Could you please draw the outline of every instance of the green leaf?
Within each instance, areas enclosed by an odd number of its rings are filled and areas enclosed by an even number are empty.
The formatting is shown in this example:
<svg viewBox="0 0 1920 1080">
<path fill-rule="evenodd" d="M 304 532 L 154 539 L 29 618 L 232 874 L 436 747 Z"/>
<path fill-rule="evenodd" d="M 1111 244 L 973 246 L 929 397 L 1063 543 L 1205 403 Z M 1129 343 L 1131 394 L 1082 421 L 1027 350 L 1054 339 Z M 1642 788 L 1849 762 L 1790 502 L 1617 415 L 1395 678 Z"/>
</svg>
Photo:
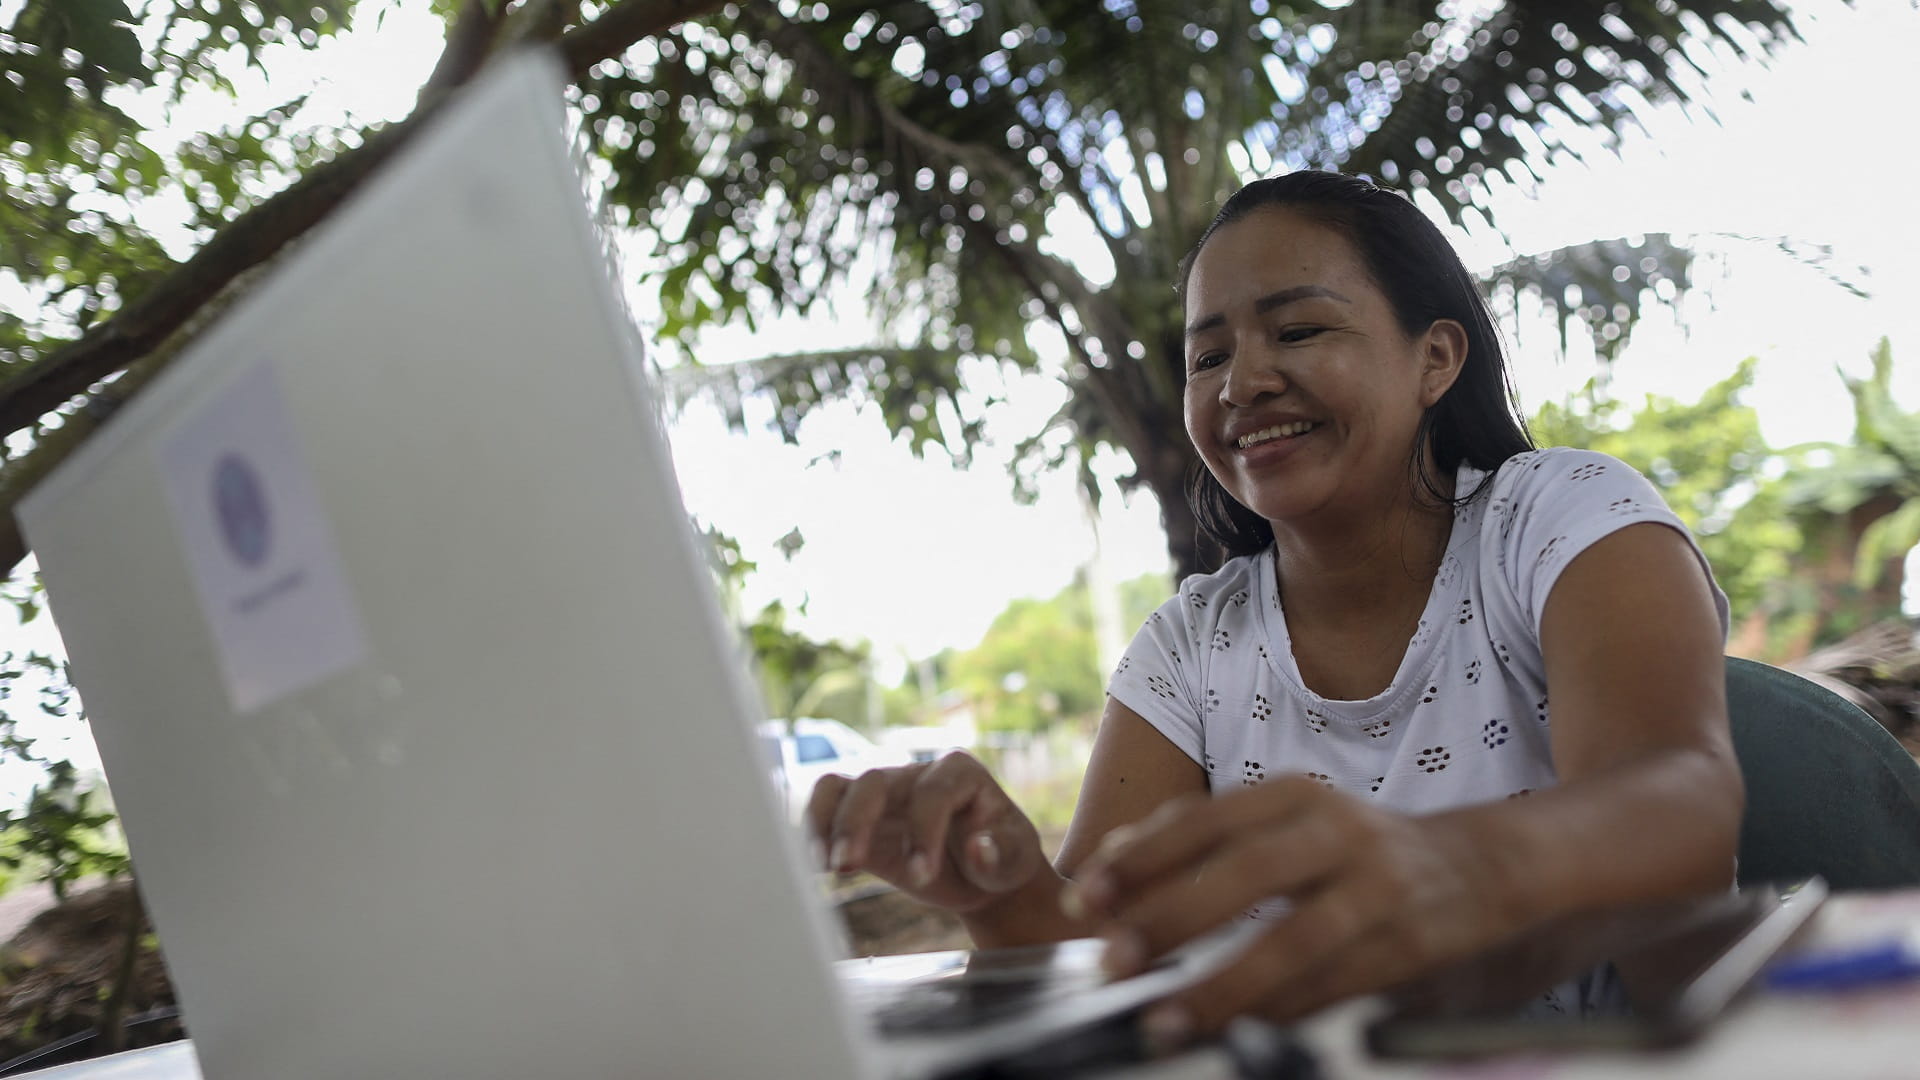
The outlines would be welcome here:
<svg viewBox="0 0 1920 1080">
<path fill-rule="evenodd" d="M 1855 562 L 1853 579 L 1855 586 L 1864 590 L 1871 588 L 1879 582 L 1893 561 L 1904 559 L 1913 548 L 1920 545 L 1920 498 L 1909 498 L 1893 511 L 1870 524 L 1862 533 Z"/>
<path fill-rule="evenodd" d="M 89 63 L 110 74 L 132 81 L 146 82 L 153 73 L 144 60 L 142 47 L 133 29 L 134 17 L 121 0 L 66 0 L 65 14 L 69 20 L 70 34 L 69 45 Z"/>
</svg>

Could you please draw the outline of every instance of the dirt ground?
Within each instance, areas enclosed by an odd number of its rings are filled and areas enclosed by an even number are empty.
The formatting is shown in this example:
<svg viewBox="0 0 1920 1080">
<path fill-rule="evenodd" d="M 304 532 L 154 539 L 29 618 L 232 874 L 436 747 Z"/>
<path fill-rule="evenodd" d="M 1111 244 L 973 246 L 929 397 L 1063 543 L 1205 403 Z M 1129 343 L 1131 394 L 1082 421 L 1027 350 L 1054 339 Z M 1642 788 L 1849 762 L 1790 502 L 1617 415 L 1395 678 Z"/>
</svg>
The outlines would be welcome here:
<svg viewBox="0 0 1920 1080">
<path fill-rule="evenodd" d="M 0 1064 L 73 1034 L 95 1030 L 111 1013 L 126 1021 L 174 1005 L 173 991 L 149 924 L 133 904 L 132 882 L 123 880 L 78 891 L 64 903 L 35 914 L 0 950 Z M 139 1024 L 121 1050 L 177 1039 L 182 1034 L 179 1022 L 163 1017 Z M 124 964 L 132 967 L 123 1001 L 111 1002 L 111 991 Z M 133 956 L 128 955 L 130 923 L 137 914 L 141 926 Z M 97 1043 L 89 1048 L 94 1055 L 109 1048 Z"/>
<path fill-rule="evenodd" d="M 838 900 L 837 910 L 846 932 L 850 955 L 871 956 L 967 948 L 971 943 L 958 919 L 944 912 L 928 908 L 881 883 L 873 882 L 846 891 Z"/>
</svg>

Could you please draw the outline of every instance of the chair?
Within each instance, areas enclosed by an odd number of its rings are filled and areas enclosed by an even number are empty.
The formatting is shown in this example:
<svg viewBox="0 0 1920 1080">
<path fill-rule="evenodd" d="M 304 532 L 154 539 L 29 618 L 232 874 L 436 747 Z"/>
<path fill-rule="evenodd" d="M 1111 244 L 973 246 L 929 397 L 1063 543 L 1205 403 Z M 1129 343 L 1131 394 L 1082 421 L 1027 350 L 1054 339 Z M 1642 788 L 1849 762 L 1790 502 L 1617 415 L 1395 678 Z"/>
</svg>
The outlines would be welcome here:
<svg viewBox="0 0 1920 1080">
<path fill-rule="evenodd" d="M 1746 784 L 1747 804 L 1740 837 L 1738 879 L 1744 884 L 1798 879 L 1818 873 L 1836 889 L 1869 889 L 1920 885 L 1920 765 L 1889 732 L 1853 704 L 1802 677 L 1751 660 L 1727 659 L 1727 692 L 1733 739 Z"/>
</svg>

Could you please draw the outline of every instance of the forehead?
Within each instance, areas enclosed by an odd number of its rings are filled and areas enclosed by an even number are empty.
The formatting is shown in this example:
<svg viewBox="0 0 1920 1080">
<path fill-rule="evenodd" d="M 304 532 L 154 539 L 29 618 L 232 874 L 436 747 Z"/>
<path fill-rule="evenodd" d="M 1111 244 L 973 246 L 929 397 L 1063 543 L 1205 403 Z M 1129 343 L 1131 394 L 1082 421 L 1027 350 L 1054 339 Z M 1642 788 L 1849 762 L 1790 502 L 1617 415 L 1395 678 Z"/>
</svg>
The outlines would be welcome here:
<svg viewBox="0 0 1920 1080">
<path fill-rule="evenodd" d="M 1359 302 L 1362 294 L 1371 297 L 1378 293 L 1358 252 L 1340 231 L 1281 208 L 1269 207 L 1255 210 L 1214 231 L 1195 257 L 1187 283 L 1185 308 L 1189 317 L 1225 312 L 1282 289 L 1315 285 L 1331 288 Z"/>
</svg>

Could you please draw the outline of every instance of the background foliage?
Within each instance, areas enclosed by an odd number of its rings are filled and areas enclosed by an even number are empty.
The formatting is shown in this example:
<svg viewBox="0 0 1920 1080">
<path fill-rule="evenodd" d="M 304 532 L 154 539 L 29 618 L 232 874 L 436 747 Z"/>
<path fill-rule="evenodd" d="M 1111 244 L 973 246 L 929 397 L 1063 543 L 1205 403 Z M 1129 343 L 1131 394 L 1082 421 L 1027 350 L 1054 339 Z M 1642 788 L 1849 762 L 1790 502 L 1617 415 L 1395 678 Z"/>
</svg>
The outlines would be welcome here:
<svg viewBox="0 0 1920 1080">
<path fill-rule="evenodd" d="M 1900 410 L 1887 387 L 1892 365 L 1890 345 L 1883 339 L 1872 355 L 1872 375 L 1862 380 L 1840 373 L 1856 403 L 1856 428 L 1850 443 L 1773 448 L 1761 436 L 1757 415 L 1741 398 L 1751 386 L 1755 362 L 1749 358 L 1692 404 L 1650 396 L 1636 409 L 1606 395 L 1597 381 L 1566 402 L 1545 404 L 1529 424 L 1541 444 L 1587 447 L 1619 457 L 1646 474 L 1694 533 L 1730 600 L 1734 622 L 1732 651 L 1782 663 L 1887 620 L 1900 620 L 1905 558 L 1920 540 L 1920 414 Z"/>
</svg>

